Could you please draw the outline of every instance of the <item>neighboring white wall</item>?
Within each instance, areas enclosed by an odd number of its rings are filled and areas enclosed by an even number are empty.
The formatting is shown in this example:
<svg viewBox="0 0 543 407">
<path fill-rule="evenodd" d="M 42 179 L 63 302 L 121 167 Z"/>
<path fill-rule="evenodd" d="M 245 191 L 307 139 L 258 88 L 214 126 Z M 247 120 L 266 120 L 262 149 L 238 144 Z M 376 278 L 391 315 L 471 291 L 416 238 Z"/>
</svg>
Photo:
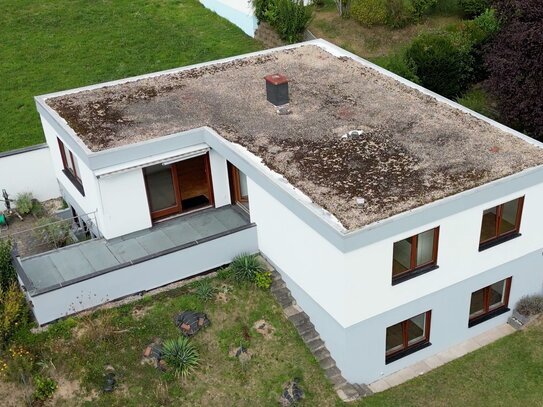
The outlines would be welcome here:
<svg viewBox="0 0 543 407">
<path fill-rule="evenodd" d="M 127 172 L 114 174 L 100 178 L 98 184 L 103 208 L 101 233 L 105 238 L 109 239 L 151 227 L 152 225 L 143 173 L 141 169 L 135 169 Z"/>
<path fill-rule="evenodd" d="M 32 303 L 34 315 L 40 325 L 95 306 L 136 293 L 149 290 L 201 273 L 228 263 L 239 253 L 254 253 L 258 251 L 256 228 L 252 227 L 194 246 L 104 274 L 46 293 L 32 297 L 27 295 Z"/>
<path fill-rule="evenodd" d="M 0 190 L 5 189 L 9 195 L 10 199 L 16 199 L 18 193 L 31 192 L 35 198 L 41 201 L 59 197 L 61 194 L 48 148 L 45 146 L 29 151 L 23 149 L 0 154 Z M 5 209 L 3 199 L 0 194 L 0 211 Z"/>
<path fill-rule="evenodd" d="M 257 19 L 254 15 L 251 1 L 243 0 L 200 0 L 200 3 L 210 10 L 215 12 L 220 16 L 226 19 L 244 31 L 249 36 L 254 37 L 255 32 L 258 25 Z"/>
</svg>

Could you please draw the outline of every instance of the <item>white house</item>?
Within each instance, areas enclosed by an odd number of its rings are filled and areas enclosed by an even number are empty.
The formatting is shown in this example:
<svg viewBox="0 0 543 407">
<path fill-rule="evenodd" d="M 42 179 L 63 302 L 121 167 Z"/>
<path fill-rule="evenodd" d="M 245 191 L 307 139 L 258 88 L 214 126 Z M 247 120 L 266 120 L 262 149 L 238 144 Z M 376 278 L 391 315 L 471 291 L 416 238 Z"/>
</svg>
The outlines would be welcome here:
<svg viewBox="0 0 543 407">
<path fill-rule="evenodd" d="M 505 322 L 517 300 L 523 295 L 542 292 L 543 204 L 543 145 L 382 69 L 323 40 L 311 42 L 38 97 L 36 101 L 64 198 L 78 214 L 95 213 L 96 223 L 89 226 L 98 239 L 39 256 L 19 260 L 18 270 L 40 324 L 85 308 L 184 278 L 228 262 L 237 252 L 260 252 L 278 269 L 297 302 L 309 316 L 346 379 L 353 383 L 370 383 Z M 278 107 L 267 100 L 284 103 L 288 97 L 288 107 Z"/>
</svg>

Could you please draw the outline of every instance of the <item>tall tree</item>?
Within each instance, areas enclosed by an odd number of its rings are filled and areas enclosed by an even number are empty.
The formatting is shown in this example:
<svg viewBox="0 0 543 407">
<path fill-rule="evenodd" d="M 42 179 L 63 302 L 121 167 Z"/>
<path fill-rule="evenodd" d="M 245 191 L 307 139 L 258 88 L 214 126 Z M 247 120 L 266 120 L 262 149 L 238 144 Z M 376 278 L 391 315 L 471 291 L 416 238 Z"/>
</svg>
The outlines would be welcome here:
<svg viewBox="0 0 543 407">
<path fill-rule="evenodd" d="M 502 28 L 485 50 L 485 64 L 490 75 L 487 84 L 489 90 L 497 99 L 502 118 L 510 125 L 521 130 L 538 139 L 543 140 L 543 0 L 493 0 L 498 14 L 502 22 Z"/>
</svg>

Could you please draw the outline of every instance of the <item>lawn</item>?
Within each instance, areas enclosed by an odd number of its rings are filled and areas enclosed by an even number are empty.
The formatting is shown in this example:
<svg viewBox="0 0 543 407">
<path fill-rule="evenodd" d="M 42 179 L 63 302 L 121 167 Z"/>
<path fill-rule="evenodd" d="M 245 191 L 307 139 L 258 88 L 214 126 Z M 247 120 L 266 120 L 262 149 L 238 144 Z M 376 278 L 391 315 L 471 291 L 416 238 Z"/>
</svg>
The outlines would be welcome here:
<svg viewBox="0 0 543 407">
<path fill-rule="evenodd" d="M 221 297 L 204 303 L 196 293 L 194 285 L 188 285 L 120 307 L 102 310 L 90 315 L 67 319 L 51 326 L 49 330 L 38 335 L 20 334 L 15 342 L 35 355 L 34 374 L 41 369 L 58 382 L 60 387 L 52 405 L 61 406 L 86 405 L 91 406 L 148 406 L 171 405 L 196 406 L 275 406 L 285 383 L 294 378 L 298 378 L 305 393 L 304 406 L 331 406 L 340 402 L 316 361 L 269 292 L 250 285 L 241 286 L 230 280 L 217 277 L 210 280 Z M 180 332 L 174 323 L 175 315 L 187 309 L 202 311 L 208 315 L 211 325 L 191 338 L 200 353 L 200 364 L 193 376 L 181 381 L 168 372 L 164 373 L 152 366 L 141 363 L 144 350 L 156 337 L 166 340 L 178 337 Z M 101 392 L 106 365 L 111 365 L 115 370 L 118 381 L 116 390 L 108 394 Z M 255 330 L 254 323 L 263 319 L 275 329 L 270 337 L 266 337 Z M 235 357 L 229 356 L 229 352 L 242 344 L 252 357 L 243 363 Z M 9 388 L 11 394 L 21 394 L 24 385 L 15 389 Z M 0 381 L 0 400 L 3 395 Z"/>
<path fill-rule="evenodd" d="M 352 18 L 343 18 L 338 15 L 335 4 L 333 0 L 325 0 L 325 5 L 317 9 L 313 20 L 310 25 L 309 29 L 316 37 L 328 40 L 345 49 L 362 57 L 379 63 L 379 59 L 393 54 L 410 43 L 418 34 L 424 31 L 436 30 L 460 24 L 462 20 L 460 14 L 453 5 L 454 1 L 442 0 L 442 4 L 431 15 L 424 17 L 418 24 L 412 24 L 400 29 L 394 29 L 384 26 L 364 27 Z"/>
<path fill-rule="evenodd" d="M 262 46 L 232 24 L 201 6 L 197 0 L 136 0 L 128 1 L 106 0 L 93 1 L 83 0 L 1 0 L 0 5 L 2 20 L 0 27 L 0 152 L 45 141 L 32 96 L 42 94 L 215 59 L 258 50 Z"/>
<path fill-rule="evenodd" d="M 193 283 L 153 296 L 147 296 L 136 302 L 98 311 L 92 314 L 70 318 L 51 325 L 47 331 L 32 335 L 23 329 L 16 337 L 14 346 L 29 350 L 34 357 L 34 377 L 39 370 L 54 378 L 60 384 L 55 397 L 48 405 L 61 406 L 156 406 L 160 405 L 213 406 L 275 406 L 284 384 L 296 377 L 306 394 L 301 406 L 343 406 L 319 366 L 269 292 L 250 285 L 239 286 L 220 273 L 209 280 L 219 293 L 216 299 L 205 302 L 201 300 Z M 350 405 L 363 407 L 382 406 L 539 406 L 543 397 L 543 323 L 539 322 L 524 331 L 513 334 L 404 384 Z M 181 380 L 142 362 L 143 351 L 157 336 L 164 340 L 178 337 L 179 331 L 173 322 L 178 312 L 189 309 L 207 312 L 212 324 L 191 338 L 200 353 L 200 364 L 191 378 Z M 0 399 L 21 401 L 25 386 L 0 381 Z M 114 368 L 118 379 L 117 388 L 111 393 L 103 393 L 104 374 L 108 365 Z M 254 323 L 262 318 L 275 329 L 268 338 L 255 330 Z M 252 359 L 243 362 L 230 355 L 230 351 L 241 345 L 248 349 Z"/>
</svg>

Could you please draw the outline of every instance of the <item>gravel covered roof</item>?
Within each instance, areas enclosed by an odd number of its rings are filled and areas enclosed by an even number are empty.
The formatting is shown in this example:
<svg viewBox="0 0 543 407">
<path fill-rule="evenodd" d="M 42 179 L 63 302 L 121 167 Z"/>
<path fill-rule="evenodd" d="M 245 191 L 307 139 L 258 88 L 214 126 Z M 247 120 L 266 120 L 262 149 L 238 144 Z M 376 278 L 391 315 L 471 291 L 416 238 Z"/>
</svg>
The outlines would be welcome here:
<svg viewBox="0 0 543 407">
<path fill-rule="evenodd" d="M 315 44 L 177 72 L 47 99 L 46 103 L 60 114 L 91 151 L 99 151 L 155 138 L 207 125 L 229 140 L 241 144 L 321 206 L 336 216 L 346 229 L 352 230 L 444 197 L 464 191 L 543 163 L 543 150 L 486 122 L 424 94 L 348 57 L 336 57 Z M 279 115 L 266 98 L 264 76 L 278 72 L 289 77 L 291 115 Z M 354 129 L 365 131 L 362 136 L 345 139 L 340 136 Z M 363 197 L 366 203 L 361 209 L 357 206 L 356 197 Z"/>
</svg>

